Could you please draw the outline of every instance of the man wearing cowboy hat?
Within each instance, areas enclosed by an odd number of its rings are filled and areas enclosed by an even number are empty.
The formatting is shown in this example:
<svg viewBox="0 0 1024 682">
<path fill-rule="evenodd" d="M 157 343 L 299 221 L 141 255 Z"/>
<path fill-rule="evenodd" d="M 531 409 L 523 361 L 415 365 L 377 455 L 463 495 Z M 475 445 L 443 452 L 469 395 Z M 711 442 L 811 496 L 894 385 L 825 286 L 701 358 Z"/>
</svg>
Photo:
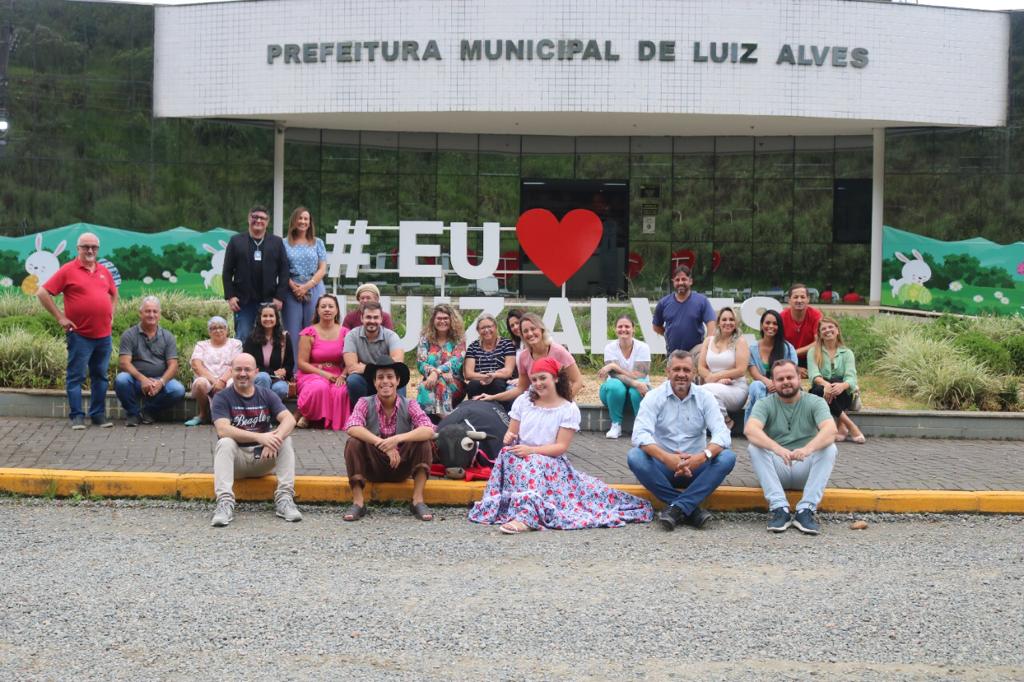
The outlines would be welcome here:
<svg viewBox="0 0 1024 682">
<path fill-rule="evenodd" d="M 366 482 L 403 482 L 412 476 L 414 485 L 410 510 L 421 521 L 431 521 L 434 515 L 424 501 L 424 490 L 432 459 L 431 441 L 434 437 L 434 426 L 415 400 L 411 402 L 398 393 L 398 387 L 408 382 L 410 369 L 402 361 L 389 364 L 367 364 L 363 374 L 366 382 L 374 386 L 377 394 L 359 398 L 346 424 L 348 436 L 344 456 L 354 503 L 342 518 L 347 521 L 357 521 L 365 515 L 364 488 Z"/>
</svg>

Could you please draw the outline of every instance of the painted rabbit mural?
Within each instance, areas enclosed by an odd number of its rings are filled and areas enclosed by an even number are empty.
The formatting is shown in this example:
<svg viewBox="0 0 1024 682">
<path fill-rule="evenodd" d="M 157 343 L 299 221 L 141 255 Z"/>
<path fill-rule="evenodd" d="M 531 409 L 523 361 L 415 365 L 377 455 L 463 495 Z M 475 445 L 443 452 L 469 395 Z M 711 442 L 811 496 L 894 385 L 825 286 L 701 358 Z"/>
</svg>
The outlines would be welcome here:
<svg viewBox="0 0 1024 682">
<path fill-rule="evenodd" d="M 38 288 L 58 271 L 61 265 L 58 256 L 66 248 L 67 240 L 61 240 L 53 252 L 43 250 L 43 233 L 35 235 L 35 245 L 36 251 L 28 256 L 25 263 L 25 269 L 28 275 L 21 284 L 22 291 L 28 295 L 35 295 Z"/>
<path fill-rule="evenodd" d="M 915 259 L 910 259 L 899 251 L 894 252 L 895 257 L 904 264 L 902 268 L 901 278 L 894 278 L 889 280 L 893 297 L 901 301 L 914 301 L 927 304 L 931 301 L 931 294 L 923 284 L 932 278 L 931 268 L 918 250 L 914 249 L 912 253 Z"/>
<path fill-rule="evenodd" d="M 211 289 L 221 297 L 223 294 L 223 286 L 222 275 L 224 263 L 225 251 L 227 246 L 227 242 L 223 240 L 217 240 L 220 246 L 219 250 L 209 244 L 203 243 L 202 248 L 212 255 L 210 269 L 201 271 L 201 275 L 206 288 Z"/>
</svg>

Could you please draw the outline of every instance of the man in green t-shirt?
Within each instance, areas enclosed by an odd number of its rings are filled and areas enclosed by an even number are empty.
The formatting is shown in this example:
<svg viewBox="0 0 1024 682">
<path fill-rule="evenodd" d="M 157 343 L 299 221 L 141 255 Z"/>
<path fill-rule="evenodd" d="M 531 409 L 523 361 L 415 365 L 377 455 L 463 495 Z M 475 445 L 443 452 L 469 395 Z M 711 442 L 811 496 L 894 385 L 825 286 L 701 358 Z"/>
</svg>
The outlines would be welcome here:
<svg viewBox="0 0 1024 682">
<path fill-rule="evenodd" d="M 821 530 L 814 513 L 822 497 L 837 456 L 835 442 L 836 428 L 826 401 L 820 397 L 802 392 L 798 367 L 793 361 L 783 359 L 775 362 L 771 370 L 777 392 L 757 402 L 746 424 L 744 432 L 749 441 L 748 451 L 752 465 L 769 505 L 770 517 L 767 529 L 772 532 L 783 532 L 792 524 L 805 533 L 815 535 Z M 803 487 L 803 496 L 797 506 L 795 515 L 791 515 L 784 490 Z"/>
</svg>

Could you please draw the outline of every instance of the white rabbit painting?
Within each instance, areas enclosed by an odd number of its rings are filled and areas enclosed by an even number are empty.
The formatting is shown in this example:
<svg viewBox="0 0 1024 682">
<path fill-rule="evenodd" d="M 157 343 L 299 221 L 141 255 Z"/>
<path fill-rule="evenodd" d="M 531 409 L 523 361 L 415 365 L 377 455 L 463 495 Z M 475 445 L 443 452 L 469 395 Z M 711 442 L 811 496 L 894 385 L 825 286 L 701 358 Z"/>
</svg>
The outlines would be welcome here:
<svg viewBox="0 0 1024 682">
<path fill-rule="evenodd" d="M 46 251 L 42 249 L 43 234 L 37 234 L 35 238 L 35 245 L 36 251 L 30 254 L 26 260 L 25 266 L 28 276 L 22 281 L 21 290 L 28 295 L 35 295 L 38 288 L 57 272 L 61 266 L 58 256 L 66 248 L 66 240 L 61 240 L 53 252 Z"/>
<path fill-rule="evenodd" d="M 912 250 L 913 260 L 908 258 L 902 253 L 897 251 L 894 254 L 897 259 L 904 263 L 902 270 L 902 276 L 898 279 L 890 279 L 889 283 L 892 288 L 892 293 L 893 297 L 897 297 L 901 288 L 907 285 L 914 284 L 923 284 L 931 279 L 932 274 L 930 266 L 925 262 L 922 255 L 917 249 Z"/>
<path fill-rule="evenodd" d="M 227 242 L 223 240 L 217 240 L 220 246 L 219 250 L 208 244 L 202 244 L 203 249 L 212 255 L 210 269 L 201 271 L 205 287 L 208 289 L 212 289 L 220 295 L 223 295 L 223 290 L 222 275 L 224 263 L 225 251 L 227 246 Z"/>
</svg>

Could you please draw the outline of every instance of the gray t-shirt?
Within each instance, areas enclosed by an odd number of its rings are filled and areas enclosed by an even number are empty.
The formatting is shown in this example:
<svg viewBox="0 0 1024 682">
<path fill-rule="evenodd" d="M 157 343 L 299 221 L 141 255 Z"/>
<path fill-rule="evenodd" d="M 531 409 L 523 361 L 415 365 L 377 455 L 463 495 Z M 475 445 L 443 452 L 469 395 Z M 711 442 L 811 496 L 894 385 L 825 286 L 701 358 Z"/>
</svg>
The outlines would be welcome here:
<svg viewBox="0 0 1024 682">
<path fill-rule="evenodd" d="M 119 356 L 129 355 L 136 369 L 148 378 L 159 378 L 167 369 L 168 360 L 179 358 L 174 334 L 158 325 L 156 333 L 151 339 L 141 329 L 141 325 L 137 324 L 124 331 L 120 339 Z"/>
<path fill-rule="evenodd" d="M 800 399 L 793 405 L 784 404 L 777 394 L 773 394 L 756 402 L 750 417 L 763 423 L 765 433 L 778 444 L 789 449 L 803 447 L 817 435 L 819 424 L 832 418 L 827 402 L 822 397 L 803 392 Z"/>
<path fill-rule="evenodd" d="M 401 349 L 401 340 L 397 333 L 382 326 L 376 339 L 372 341 L 366 337 L 365 331 L 362 325 L 351 330 L 345 337 L 343 353 L 353 352 L 357 354 L 358 361 L 365 364 L 389 364 L 393 362 L 390 355 L 391 350 Z"/>
</svg>

